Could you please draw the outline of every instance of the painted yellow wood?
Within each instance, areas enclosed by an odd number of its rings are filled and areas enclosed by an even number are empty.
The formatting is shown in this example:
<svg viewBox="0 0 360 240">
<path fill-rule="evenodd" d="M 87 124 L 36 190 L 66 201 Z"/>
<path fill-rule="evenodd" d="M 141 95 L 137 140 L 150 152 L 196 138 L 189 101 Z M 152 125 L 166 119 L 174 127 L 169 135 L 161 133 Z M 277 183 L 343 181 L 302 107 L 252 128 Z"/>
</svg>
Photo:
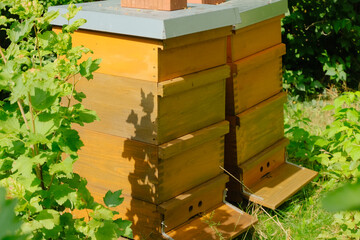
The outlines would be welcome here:
<svg viewBox="0 0 360 240">
<path fill-rule="evenodd" d="M 138 8 L 147 9 L 160 10 L 171 11 L 181 9 L 183 9 L 187 7 L 187 1 L 185 0 L 145 0 L 147 1 L 141 0 L 122 0 L 120 5 L 124 8 Z"/>
<path fill-rule="evenodd" d="M 246 231 L 257 222 L 257 219 L 243 212 L 239 212 L 235 210 L 227 205 L 221 203 L 221 205 L 202 216 L 186 223 L 180 227 L 168 233 L 174 240 L 218 240 L 219 236 L 215 233 L 219 232 L 224 239 L 232 239 L 237 236 Z M 215 229 L 210 227 L 210 224 L 214 224 L 214 223 L 218 224 Z"/>
<path fill-rule="evenodd" d="M 170 199 L 220 174 L 222 171 L 219 166 L 223 166 L 224 156 L 224 135 L 227 131 L 227 122 L 215 125 L 221 130 L 215 130 L 213 126 L 191 134 L 169 144 L 168 146 L 171 150 L 167 151 L 166 145 L 160 146 L 152 145 L 116 136 L 97 132 L 83 128 L 77 128 L 84 143 L 84 146 L 79 153 L 79 158 L 74 167 L 74 171 L 87 179 L 89 183 L 96 187 L 110 189 L 114 191 L 119 189 L 135 198 L 152 203 L 160 203 Z M 162 152 L 162 156 L 167 158 L 159 158 L 159 151 Z M 192 148 L 186 141 L 194 145 Z M 175 151 L 172 145 L 177 145 Z M 185 143 L 178 143 L 182 141 Z"/>
<path fill-rule="evenodd" d="M 183 193 L 168 201 L 163 203 L 158 206 L 158 210 L 163 214 L 166 227 L 165 230 L 167 232 L 184 223 L 189 219 L 214 207 L 222 203 L 223 199 L 223 193 L 225 189 L 225 184 L 229 179 L 228 175 L 222 174 L 217 177 L 210 180 L 188 191 Z"/>
<path fill-rule="evenodd" d="M 228 62 L 233 62 L 248 56 L 265 49 L 281 43 L 281 18 L 283 18 L 283 15 L 270 19 L 250 26 L 234 31 L 228 40 Z"/>
<path fill-rule="evenodd" d="M 82 101 L 85 107 L 96 111 L 101 120 L 86 126 L 87 129 L 123 137 L 154 144 L 161 144 L 221 121 L 225 120 L 225 79 L 229 76 L 230 70 L 228 66 L 224 66 L 211 69 L 170 80 L 158 83 L 121 77 L 98 73 L 94 73 L 94 78 L 91 82 L 83 78 L 77 85 L 77 90 L 85 93 L 88 97 Z"/>
<path fill-rule="evenodd" d="M 178 138 L 169 142 L 163 144 L 159 146 L 159 158 L 166 159 L 197 146 L 225 135 L 229 132 L 229 124 L 226 120 L 197 131 Z"/>
<path fill-rule="evenodd" d="M 156 82 L 159 82 L 226 64 L 227 35 L 232 34 L 229 26 L 219 30 L 210 30 L 202 33 L 190 34 L 190 35 L 167 40 L 157 40 L 106 33 L 83 30 L 76 31 L 73 36 L 73 46 L 84 45 L 94 51 L 93 58 L 102 58 L 101 68 L 96 72 L 117 76 L 127 77 Z M 56 32 L 61 30 L 57 27 L 53 27 Z"/>
<path fill-rule="evenodd" d="M 228 143 L 227 151 L 231 151 L 227 155 L 226 161 L 235 165 L 234 161 L 238 165 L 242 163 L 283 138 L 284 130 L 284 124 L 283 105 L 287 99 L 286 93 L 280 93 L 235 116 L 228 116 L 230 123 L 230 132 L 227 136 L 227 145 Z"/>
<path fill-rule="evenodd" d="M 250 201 L 260 204 L 271 209 L 275 209 L 288 199 L 299 190 L 311 181 L 318 173 L 312 170 L 294 165 L 289 163 L 284 163 L 272 171 L 262 178 L 260 181 L 249 187 L 250 188 L 244 196 L 248 197 Z"/>
<path fill-rule="evenodd" d="M 285 53 L 286 49 L 284 44 L 280 44 L 235 62 L 234 65 L 236 75 L 227 79 L 227 88 L 226 111 L 227 115 L 235 115 L 278 93 L 282 92 L 282 61 L 281 56 Z"/>
</svg>

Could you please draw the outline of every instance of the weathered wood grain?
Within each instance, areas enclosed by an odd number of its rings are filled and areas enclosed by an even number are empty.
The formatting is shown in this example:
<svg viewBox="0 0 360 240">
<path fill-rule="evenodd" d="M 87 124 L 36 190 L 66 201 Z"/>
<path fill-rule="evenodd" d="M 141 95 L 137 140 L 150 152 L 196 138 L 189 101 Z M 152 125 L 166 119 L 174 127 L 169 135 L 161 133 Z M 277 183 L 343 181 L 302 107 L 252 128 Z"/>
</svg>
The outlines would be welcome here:
<svg viewBox="0 0 360 240">
<path fill-rule="evenodd" d="M 242 59 L 234 63 L 234 76 L 227 79 L 227 84 L 226 115 L 235 115 L 273 96 L 282 91 L 282 61 L 281 57 L 286 51 L 284 44 L 280 44 Z"/>
</svg>

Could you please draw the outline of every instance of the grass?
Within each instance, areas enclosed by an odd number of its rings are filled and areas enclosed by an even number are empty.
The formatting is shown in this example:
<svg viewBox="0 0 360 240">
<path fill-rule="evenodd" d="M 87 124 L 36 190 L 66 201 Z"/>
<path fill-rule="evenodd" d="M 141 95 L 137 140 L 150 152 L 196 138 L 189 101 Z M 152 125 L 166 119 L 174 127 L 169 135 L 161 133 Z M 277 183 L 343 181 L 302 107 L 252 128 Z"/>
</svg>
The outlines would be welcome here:
<svg viewBox="0 0 360 240">
<path fill-rule="evenodd" d="M 321 205 L 321 200 L 324 195 L 329 189 L 333 188 L 324 177 L 320 176 L 297 193 L 275 211 L 264 208 L 256 204 L 251 203 L 243 210 L 258 218 L 259 223 L 251 230 L 235 239 L 237 240 L 272 239 L 286 240 L 291 239 L 297 240 L 318 239 L 324 233 L 332 234 L 340 231 L 332 226 L 333 220 L 333 214 L 324 210 Z M 287 109 L 285 118 L 288 124 L 301 126 L 312 135 L 320 135 L 328 124 L 330 124 L 333 120 L 330 112 L 322 112 L 321 109 L 329 103 L 332 103 L 332 99 L 328 100 L 319 99 L 308 102 L 300 103 L 290 100 Z M 320 168 L 312 163 L 294 158 L 288 160 L 298 164 L 303 165 L 309 168 Z M 300 121 L 306 117 L 310 120 L 307 124 Z M 296 153 L 289 153 L 289 156 L 294 156 Z M 348 239 L 346 238 L 333 238 L 336 239 Z"/>
</svg>

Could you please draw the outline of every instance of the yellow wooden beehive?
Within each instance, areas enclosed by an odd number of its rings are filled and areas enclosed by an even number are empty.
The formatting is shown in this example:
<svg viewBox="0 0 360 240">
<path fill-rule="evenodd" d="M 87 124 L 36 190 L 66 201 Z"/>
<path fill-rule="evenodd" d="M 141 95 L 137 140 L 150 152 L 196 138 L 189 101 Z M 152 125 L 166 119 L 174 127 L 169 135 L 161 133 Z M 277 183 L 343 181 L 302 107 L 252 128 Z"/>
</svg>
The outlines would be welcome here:
<svg viewBox="0 0 360 240">
<path fill-rule="evenodd" d="M 227 64 L 227 37 L 232 34 L 231 29 L 235 19 L 234 10 L 230 8 L 219 9 L 203 6 L 198 9 L 179 10 L 167 14 L 146 10 L 124 10 L 110 0 L 102 3 L 84 4 L 84 17 L 92 13 L 106 22 L 111 17 L 110 27 L 106 24 L 100 24 L 96 21 L 90 22 L 90 26 L 76 32 L 73 36 L 73 45 L 85 45 L 94 51 L 94 58 L 102 58 L 101 67 L 90 82 L 81 80 L 77 85 L 77 90 L 85 93 L 88 97 L 82 101 L 85 107 L 95 110 L 102 121 L 77 129 L 84 143 L 74 170 L 87 179 L 89 189 L 97 201 L 101 201 L 107 190 L 123 189 L 124 203 L 116 209 L 121 216 L 132 221 L 135 239 L 216 239 L 216 232 L 209 225 L 204 223 L 209 213 L 214 212 L 213 220 L 219 221 L 224 224 L 218 230 L 225 237 L 230 238 L 238 235 L 253 225 L 258 220 L 228 204 L 225 200 L 226 184 L 230 178 L 223 173 L 224 159 L 224 136 L 229 130 L 229 122 L 225 120 L 225 104 L 226 78 L 230 77 L 230 68 Z M 134 28 L 115 24 L 117 18 L 121 22 L 135 20 Z M 220 24 L 216 22 L 204 23 L 205 19 L 218 17 L 222 16 Z"/>
</svg>

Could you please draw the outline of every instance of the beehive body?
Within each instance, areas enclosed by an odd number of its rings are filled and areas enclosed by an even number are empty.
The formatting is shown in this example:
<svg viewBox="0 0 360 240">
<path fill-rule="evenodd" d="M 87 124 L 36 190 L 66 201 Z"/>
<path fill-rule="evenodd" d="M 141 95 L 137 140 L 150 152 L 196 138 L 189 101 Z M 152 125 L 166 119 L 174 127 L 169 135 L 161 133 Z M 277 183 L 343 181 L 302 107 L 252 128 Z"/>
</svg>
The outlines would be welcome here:
<svg viewBox="0 0 360 240">
<path fill-rule="evenodd" d="M 222 172 L 219 166 L 223 166 L 224 152 L 224 136 L 228 131 L 228 122 L 225 121 L 208 127 L 183 137 L 159 146 L 140 142 L 120 137 L 97 132 L 85 129 L 78 129 L 85 145 L 79 153 L 80 158 L 77 162 L 74 170 L 87 179 L 90 184 L 98 189 L 109 189 L 113 191 L 122 188 L 124 193 L 137 199 L 146 201 L 150 203 L 158 204 L 168 200 L 218 175 Z"/>
<path fill-rule="evenodd" d="M 229 76 L 230 72 L 229 67 L 222 66 L 159 83 L 115 76 L 105 74 L 95 73 L 92 81 L 83 80 L 78 83 L 77 90 L 85 93 L 88 96 L 83 101 L 84 106 L 97 112 L 101 120 L 85 127 L 88 129 L 135 140 L 158 145 L 221 121 L 225 119 L 225 79 Z"/>
<path fill-rule="evenodd" d="M 183 9 L 187 7 L 187 1 L 185 0 L 134 0 L 122 0 L 121 2 L 121 6 L 125 8 L 138 8 L 149 9 L 162 10 L 171 11 L 181 9 Z"/>
</svg>

